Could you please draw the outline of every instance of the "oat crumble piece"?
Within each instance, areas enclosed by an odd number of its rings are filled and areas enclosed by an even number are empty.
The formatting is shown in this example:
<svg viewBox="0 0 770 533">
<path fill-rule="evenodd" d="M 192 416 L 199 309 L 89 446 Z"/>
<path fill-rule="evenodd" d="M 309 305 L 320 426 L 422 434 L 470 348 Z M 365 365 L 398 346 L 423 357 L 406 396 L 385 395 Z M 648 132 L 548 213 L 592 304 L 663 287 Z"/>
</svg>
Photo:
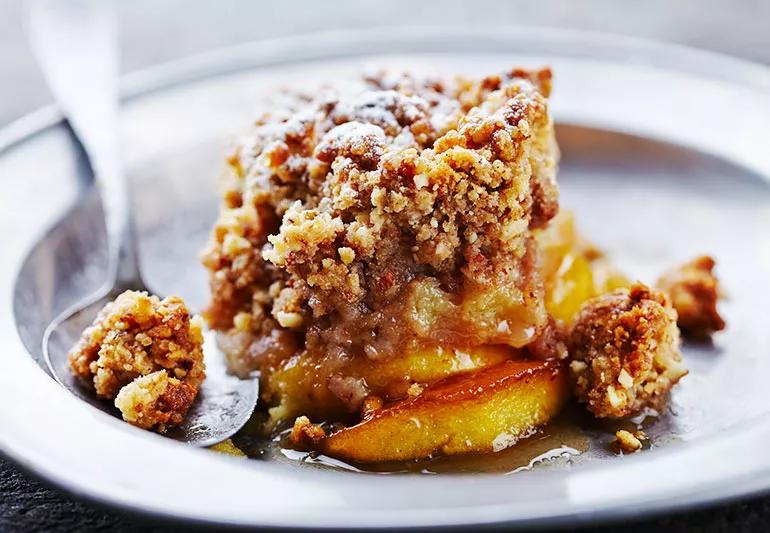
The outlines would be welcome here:
<svg viewBox="0 0 770 533">
<path fill-rule="evenodd" d="M 164 432 L 168 427 L 180 424 L 193 401 L 205 376 L 202 347 L 202 320 L 196 316 L 191 318 L 186 306 L 180 298 L 173 296 L 161 300 L 144 292 L 126 291 L 104 307 L 98 314 L 93 324 L 85 330 L 77 345 L 69 353 L 69 364 L 73 374 L 95 390 L 98 397 L 115 401 L 125 420 L 140 427 Z"/>
<path fill-rule="evenodd" d="M 665 294 L 636 283 L 628 290 L 622 289 L 590 300 L 584 304 L 577 316 L 571 335 L 570 368 L 578 398 L 597 418 L 620 418 L 636 415 L 647 407 L 660 412 L 667 402 L 670 389 L 687 373 L 679 351 L 679 331 L 676 324 L 676 314 Z"/>
<path fill-rule="evenodd" d="M 725 322 L 718 312 L 717 305 L 721 295 L 719 282 L 713 271 L 715 266 L 715 260 L 708 256 L 701 256 L 663 274 L 658 281 L 658 287 L 668 294 L 678 314 L 678 324 L 683 334 L 698 338 L 706 337 L 715 332 L 725 329 Z"/>
</svg>

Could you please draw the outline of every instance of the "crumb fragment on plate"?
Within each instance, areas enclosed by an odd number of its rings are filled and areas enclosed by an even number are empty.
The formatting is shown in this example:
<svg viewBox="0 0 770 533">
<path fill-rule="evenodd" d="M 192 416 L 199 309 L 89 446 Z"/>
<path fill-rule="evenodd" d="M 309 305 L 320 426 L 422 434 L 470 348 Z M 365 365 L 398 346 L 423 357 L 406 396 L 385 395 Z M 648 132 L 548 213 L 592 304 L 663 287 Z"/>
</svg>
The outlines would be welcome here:
<svg viewBox="0 0 770 533">
<path fill-rule="evenodd" d="M 628 454 L 629 453 L 634 453 L 641 450 L 643 446 L 642 441 L 647 438 L 643 431 L 638 431 L 633 433 L 627 430 L 620 429 L 615 434 L 615 441 L 614 441 L 620 452 Z"/>
<path fill-rule="evenodd" d="M 678 314 L 678 324 L 683 334 L 698 338 L 706 337 L 715 332 L 725 329 L 725 322 L 716 308 L 721 295 L 719 281 L 714 272 L 715 263 L 714 259 L 708 256 L 700 256 L 665 273 L 658 279 L 658 287 L 668 294 Z"/>
<path fill-rule="evenodd" d="M 570 368 L 578 398 L 597 418 L 620 418 L 636 415 L 646 408 L 652 408 L 660 412 L 668 400 L 669 390 L 688 372 L 683 364 L 679 348 L 679 331 L 676 324 L 676 314 L 665 294 L 636 283 L 630 290 L 622 289 L 590 300 L 584 304 L 576 318 L 571 337 Z"/>
<path fill-rule="evenodd" d="M 300 416 L 295 421 L 291 433 L 291 441 L 295 446 L 307 448 L 311 449 L 316 447 L 320 441 L 326 437 L 325 431 L 321 425 L 311 423 L 308 417 L 304 416 Z"/>
<path fill-rule="evenodd" d="M 164 432 L 170 427 L 181 424 L 205 377 L 202 346 L 202 320 L 197 316 L 192 317 L 180 297 L 172 296 L 162 299 L 144 292 L 126 291 L 104 307 L 98 314 L 92 325 L 84 331 L 78 343 L 68 355 L 71 372 L 93 389 L 98 397 L 114 401 L 126 421 L 143 428 Z"/>
</svg>

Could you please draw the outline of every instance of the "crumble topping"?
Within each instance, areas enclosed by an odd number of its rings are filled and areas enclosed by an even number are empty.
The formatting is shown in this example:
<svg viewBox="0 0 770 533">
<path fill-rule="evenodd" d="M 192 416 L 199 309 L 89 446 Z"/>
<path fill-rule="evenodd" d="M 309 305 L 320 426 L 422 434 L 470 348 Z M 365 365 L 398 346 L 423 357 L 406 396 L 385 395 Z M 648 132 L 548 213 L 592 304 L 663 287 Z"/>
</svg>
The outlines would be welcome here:
<svg viewBox="0 0 770 533">
<path fill-rule="evenodd" d="M 667 292 L 678 315 L 678 324 L 683 333 L 695 337 L 705 337 L 716 331 L 725 329 L 725 323 L 718 311 L 717 306 L 720 296 L 719 282 L 713 271 L 715 266 L 715 260 L 708 256 L 701 256 L 663 274 L 658 281 L 658 287 L 663 291 Z"/>
<path fill-rule="evenodd" d="M 349 95 L 326 89 L 315 95 L 288 95 L 285 108 L 261 116 L 252 134 L 237 145 L 230 159 L 224 204 L 203 262 L 210 271 L 212 301 L 205 318 L 219 331 L 230 367 L 240 375 L 261 368 L 264 378 L 291 354 L 301 350 L 378 360 L 403 352 L 406 342 L 415 339 L 444 345 L 496 343 L 522 346 L 530 342 L 546 322 L 537 246 L 530 230 L 544 226 L 559 210 L 555 177 L 558 154 L 546 100 L 550 90 L 550 71 L 513 70 L 481 79 L 438 80 L 380 74 L 365 79 L 362 89 Z M 330 384 L 338 396 L 358 410 L 367 392 L 362 386 L 338 380 Z"/>
<path fill-rule="evenodd" d="M 85 330 L 77 345 L 69 352 L 69 362 L 72 372 L 95 390 L 98 397 L 113 400 L 122 413 L 125 420 L 140 427 L 164 432 L 169 426 L 180 424 L 193 401 L 205 376 L 202 347 L 202 320 L 196 316 L 191 318 L 186 306 L 180 298 L 173 296 L 161 300 L 144 292 L 126 291 L 104 307 L 98 314 L 93 324 Z"/>
<path fill-rule="evenodd" d="M 579 401 L 586 403 L 587 408 L 598 418 L 621 418 L 638 414 L 648 407 L 660 412 L 667 402 L 669 390 L 687 373 L 679 351 L 679 331 L 676 324 L 676 314 L 665 294 L 637 283 L 628 290 L 623 289 L 592 299 L 585 303 L 578 314 L 571 334 L 570 367 Z"/>
<path fill-rule="evenodd" d="M 452 130 L 437 140 L 432 148 L 393 148 L 381 127 L 357 122 L 348 122 L 332 129 L 322 137 L 315 150 L 318 171 L 327 174 L 321 188 L 321 199 L 311 207 L 297 200 L 285 214 L 278 234 L 267 237 L 271 245 L 263 253 L 264 258 L 304 280 L 312 287 L 320 286 L 351 292 L 347 296 L 352 302 L 361 298 L 364 282 L 347 280 L 344 275 L 357 274 L 337 256 L 340 247 L 355 252 L 357 262 L 370 264 L 377 261 L 376 246 L 392 235 L 408 244 L 415 263 L 450 272 L 467 265 L 474 254 L 481 254 L 488 260 L 492 250 L 509 250 L 517 243 L 515 239 L 530 227 L 532 198 L 530 189 L 529 144 L 523 142 L 540 123 L 547 122 L 544 99 L 537 93 L 526 94 L 515 86 L 496 94 L 464 117 L 457 130 Z M 467 269 L 465 274 L 481 282 L 487 281 L 484 271 Z M 515 160 L 526 168 L 511 165 Z"/>
<path fill-rule="evenodd" d="M 124 420 L 132 424 L 145 429 L 151 429 L 155 428 L 162 433 L 169 427 L 181 424 L 187 411 L 192 403 L 196 395 L 196 389 L 176 378 L 170 377 L 166 370 L 160 370 L 147 375 L 139 377 L 121 388 L 115 399 L 115 405 L 121 412 Z"/>
</svg>

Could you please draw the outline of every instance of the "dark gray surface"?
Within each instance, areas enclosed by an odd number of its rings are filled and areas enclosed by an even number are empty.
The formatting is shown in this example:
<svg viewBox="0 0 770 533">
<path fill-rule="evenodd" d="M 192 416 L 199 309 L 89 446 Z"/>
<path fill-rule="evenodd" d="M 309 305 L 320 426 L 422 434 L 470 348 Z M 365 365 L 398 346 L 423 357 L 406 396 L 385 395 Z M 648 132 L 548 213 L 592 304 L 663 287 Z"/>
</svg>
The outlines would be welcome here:
<svg viewBox="0 0 770 533">
<path fill-rule="evenodd" d="M 481 28 L 495 24 L 542 25 L 603 31 L 659 39 L 723 52 L 770 64 L 770 2 L 759 0 L 722 1 L 694 0 L 649 0 L 645 2 L 542 0 L 495 2 L 491 0 L 423 2 L 408 0 L 346 0 L 322 3 L 311 0 L 266 3 L 247 0 L 167 1 L 135 0 L 119 2 L 123 49 L 123 71 L 130 71 L 219 46 L 301 32 L 372 26 L 392 26 L 402 24 L 464 24 Z M 5 461 L 0 460 L 0 531 L 100 531 L 104 530 L 151 531 L 170 528 L 168 523 L 155 523 L 79 501 L 37 482 Z M 0 0 L 0 127 L 51 100 L 23 38 L 20 17 L 22 0 Z M 770 497 L 636 523 L 601 528 L 597 531 L 622 530 L 626 532 L 657 531 L 766 531 L 770 525 Z"/>
<path fill-rule="evenodd" d="M 159 521 L 107 509 L 74 499 L 66 494 L 48 487 L 0 459 L 0 531 L 12 532 L 43 531 L 70 531 L 89 532 L 117 530 L 132 533 L 145 533 L 178 529 L 180 524 Z M 728 506 L 683 513 L 650 520 L 588 528 L 570 529 L 577 532 L 609 533 L 615 531 L 626 533 L 646 533 L 650 531 L 683 532 L 697 531 L 705 533 L 728 532 L 734 533 L 760 531 L 766 531 L 770 520 L 770 498 L 752 500 Z"/>
</svg>

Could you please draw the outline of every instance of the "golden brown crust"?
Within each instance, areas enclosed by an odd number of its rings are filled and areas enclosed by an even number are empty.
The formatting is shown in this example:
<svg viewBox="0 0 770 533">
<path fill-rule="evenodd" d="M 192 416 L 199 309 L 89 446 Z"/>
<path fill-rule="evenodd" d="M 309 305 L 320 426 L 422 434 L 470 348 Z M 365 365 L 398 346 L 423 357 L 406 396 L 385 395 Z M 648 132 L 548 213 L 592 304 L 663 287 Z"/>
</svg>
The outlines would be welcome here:
<svg viewBox="0 0 770 533">
<path fill-rule="evenodd" d="M 678 325 L 684 334 L 693 337 L 705 337 L 716 331 L 724 330 L 725 322 L 718 312 L 717 305 L 720 298 L 719 282 L 713 271 L 715 266 L 715 261 L 710 256 L 701 256 L 665 273 L 660 277 L 657 284 L 660 289 L 667 292 L 678 315 Z"/>
<path fill-rule="evenodd" d="M 179 424 L 196 395 L 199 387 L 205 376 L 205 366 L 203 360 L 201 322 L 200 317 L 191 318 L 181 298 L 173 296 L 161 300 L 144 292 L 126 291 L 102 309 L 91 326 L 85 330 L 79 342 L 69 353 L 69 364 L 74 374 L 95 390 L 98 397 L 114 400 L 127 385 L 132 384 L 132 388 L 124 394 L 119 406 L 124 413 L 133 412 L 125 419 L 142 427 L 153 427 L 162 430 L 171 425 Z M 129 405 L 129 396 L 142 404 L 134 406 Z M 140 416 L 139 411 L 147 412 L 153 409 L 157 414 Z M 142 377 L 146 378 L 136 384 L 131 383 Z"/>
<path fill-rule="evenodd" d="M 365 93 L 364 103 L 352 106 L 354 110 L 367 103 L 380 107 L 372 107 L 373 122 L 344 122 L 323 135 L 315 149 L 314 174 L 321 176 L 319 197 L 295 202 L 284 213 L 278 234 L 269 236 L 263 257 L 289 274 L 294 286 L 284 290 L 308 293 L 289 300 L 291 305 L 273 309 L 273 316 L 280 320 L 281 313 L 301 314 L 303 301 L 315 316 L 327 314 L 342 304 L 369 303 L 381 293 L 393 294 L 418 271 L 435 276 L 448 273 L 461 283 L 460 271 L 475 283 L 495 282 L 501 258 L 520 250 L 520 237 L 529 227 L 534 200 L 530 185 L 533 174 L 531 159 L 550 157 L 550 153 L 533 153 L 534 134 L 545 134 L 549 124 L 543 97 L 520 81 L 492 94 L 460 120 L 457 130 L 450 130 L 424 149 L 421 142 L 411 142 L 403 149 L 394 139 L 408 130 L 413 137 L 415 124 L 429 124 L 427 107 L 400 101 L 398 93 Z M 400 260 L 411 265 L 405 276 L 396 276 L 383 292 L 378 284 L 368 284 L 364 272 L 382 270 L 384 264 Z M 345 118 L 365 119 L 365 114 L 347 112 Z M 298 318 L 294 323 L 300 324 L 309 317 Z M 393 120 L 381 119 L 392 112 Z M 396 127 L 400 120 L 409 126 Z M 483 269 L 471 267 L 483 262 Z"/>
<path fill-rule="evenodd" d="M 579 401 L 583 402 L 594 415 L 600 418 L 618 418 L 636 415 L 649 408 L 659 411 L 666 405 L 669 391 L 687 372 L 682 363 L 679 347 L 679 334 L 676 324 L 676 315 L 665 294 L 637 283 L 628 290 L 622 289 L 606 295 L 597 297 L 585 303 L 578 314 L 571 334 L 570 367 Z"/>
</svg>

